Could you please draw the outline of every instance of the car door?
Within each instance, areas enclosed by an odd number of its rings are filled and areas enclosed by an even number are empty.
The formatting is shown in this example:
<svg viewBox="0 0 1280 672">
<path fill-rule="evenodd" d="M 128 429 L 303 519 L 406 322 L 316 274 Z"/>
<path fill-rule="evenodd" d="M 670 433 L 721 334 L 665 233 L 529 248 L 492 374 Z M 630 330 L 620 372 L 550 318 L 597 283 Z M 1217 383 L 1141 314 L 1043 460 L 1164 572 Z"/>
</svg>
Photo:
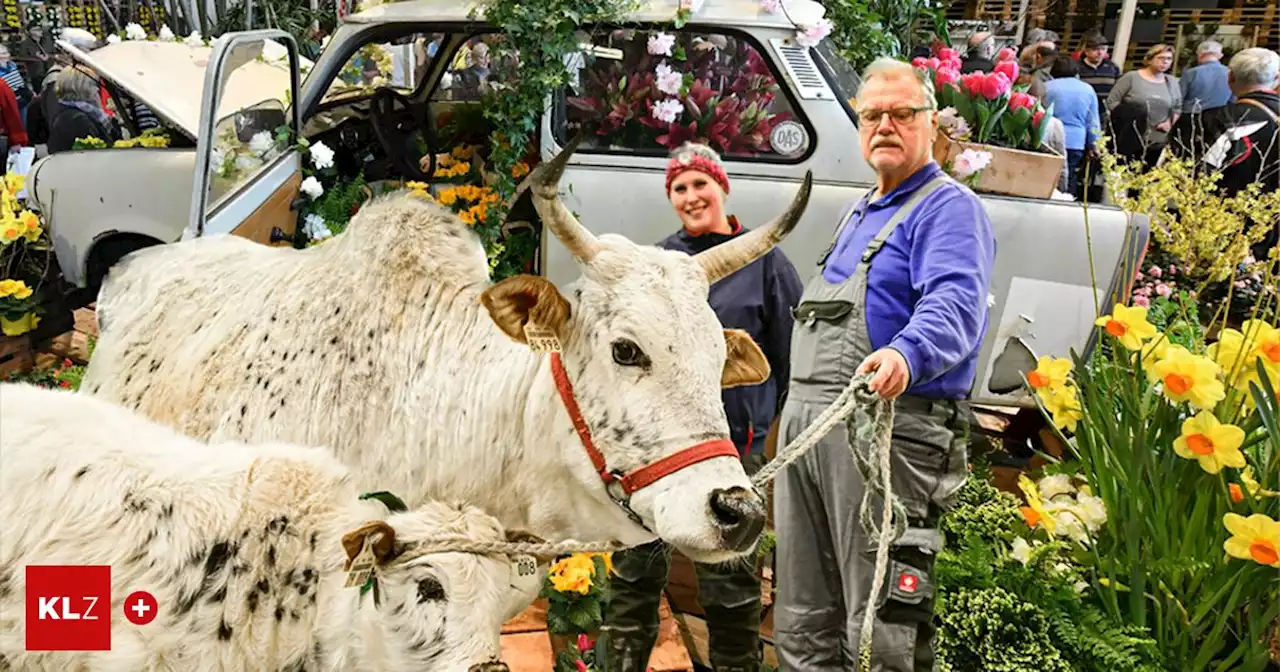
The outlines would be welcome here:
<svg viewBox="0 0 1280 672">
<path fill-rule="evenodd" d="M 206 73 L 202 103 L 190 213 L 183 239 L 229 233 L 264 244 L 282 244 L 297 231 L 297 212 L 293 206 L 303 181 L 300 153 L 294 148 L 301 123 L 298 106 L 289 103 L 299 100 L 299 54 L 295 39 L 279 29 L 227 33 L 215 44 Z M 269 41 L 285 47 L 282 55 Z"/>
</svg>

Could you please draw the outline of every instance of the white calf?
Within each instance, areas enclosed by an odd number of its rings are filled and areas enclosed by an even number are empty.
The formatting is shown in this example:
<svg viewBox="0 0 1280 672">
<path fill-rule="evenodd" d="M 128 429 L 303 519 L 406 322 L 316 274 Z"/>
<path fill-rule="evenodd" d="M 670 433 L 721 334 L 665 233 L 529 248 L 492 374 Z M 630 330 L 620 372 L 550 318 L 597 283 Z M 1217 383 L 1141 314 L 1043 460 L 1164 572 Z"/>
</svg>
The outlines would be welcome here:
<svg viewBox="0 0 1280 672">
<path fill-rule="evenodd" d="M 0 385 L 0 635 L 0 669 L 93 670 L 506 670 L 498 661 L 500 625 L 533 601 L 537 587 L 514 588 L 507 558 L 457 553 L 422 553 L 423 540 L 452 535 L 483 542 L 502 542 L 505 536 L 496 519 L 473 507 L 429 503 L 408 512 L 392 513 L 378 500 L 361 500 L 348 470 L 325 449 L 285 444 L 199 443 L 129 411 L 90 396 L 13 384 Z M 56 565 L 111 565 L 112 650 L 99 652 L 29 652 L 24 650 L 25 566 Z M 377 562 L 377 595 L 345 587 L 344 565 L 370 542 Z M 152 593 L 160 606 L 155 620 L 139 627 L 124 619 L 123 600 L 135 589 Z"/>
</svg>

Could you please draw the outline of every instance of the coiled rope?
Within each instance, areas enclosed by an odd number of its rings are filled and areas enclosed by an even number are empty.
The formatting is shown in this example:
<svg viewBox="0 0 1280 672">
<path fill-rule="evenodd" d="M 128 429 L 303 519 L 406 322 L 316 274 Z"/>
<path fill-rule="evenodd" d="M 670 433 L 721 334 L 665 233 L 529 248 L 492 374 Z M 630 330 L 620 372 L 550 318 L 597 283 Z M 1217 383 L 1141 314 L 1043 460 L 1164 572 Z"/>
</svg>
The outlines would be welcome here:
<svg viewBox="0 0 1280 672">
<path fill-rule="evenodd" d="M 891 544 L 904 533 L 907 525 L 907 514 L 899 498 L 893 495 L 891 472 L 891 442 L 895 407 L 868 389 L 873 373 L 855 375 L 837 399 L 751 478 L 752 485 L 759 490 L 771 482 L 781 470 L 807 453 L 841 422 L 846 422 L 851 440 L 849 446 L 855 463 L 865 482 L 864 494 L 859 509 L 860 524 L 870 536 L 878 540 L 872 586 L 867 599 L 859 640 L 859 671 L 870 670 L 872 634 L 877 597 L 883 588 Z M 529 555 L 547 557 L 578 553 L 606 553 L 624 550 L 631 547 L 614 542 L 579 542 L 570 540 L 555 542 L 528 542 L 484 541 L 455 536 L 432 538 L 418 543 L 395 560 L 402 563 L 432 553 L 455 552 L 488 555 Z M 873 497 L 882 502 L 880 520 L 874 518 Z"/>
</svg>

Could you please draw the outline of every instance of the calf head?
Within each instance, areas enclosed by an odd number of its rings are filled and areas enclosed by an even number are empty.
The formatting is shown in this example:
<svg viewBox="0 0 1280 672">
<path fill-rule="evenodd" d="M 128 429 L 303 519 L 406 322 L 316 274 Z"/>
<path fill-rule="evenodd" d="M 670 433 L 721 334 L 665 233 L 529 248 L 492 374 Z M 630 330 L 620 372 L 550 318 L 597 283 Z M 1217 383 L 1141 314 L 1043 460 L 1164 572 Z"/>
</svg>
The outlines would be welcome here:
<svg viewBox="0 0 1280 672">
<path fill-rule="evenodd" d="M 432 502 L 412 511 L 390 515 L 385 521 L 373 521 L 345 534 L 342 541 L 349 562 L 357 556 L 367 540 L 372 546 L 376 563 L 378 602 L 367 622 L 374 626 L 363 631 L 381 638 L 380 646 L 366 642 L 365 651 L 383 651 L 389 659 L 383 669 L 466 670 L 473 672 L 505 672 L 508 668 L 499 660 L 501 625 L 526 609 L 535 599 L 546 574 L 546 563 L 540 562 L 535 576 L 525 581 L 513 580 L 513 566 L 506 556 L 431 550 L 423 545 L 435 546 L 442 537 L 453 537 L 472 542 L 501 542 L 525 540 L 504 532 L 496 519 L 473 506 L 453 506 Z M 366 611 L 373 598 L 366 594 Z"/>
<path fill-rule="evenodd" d="M 588 488 L 607 493 L 649 532 L 670 543 L 697 562 L 721 562 L 751 551 L 758 539 L 766 516 L 762 497 L 754 491 L 736 455 L 712 457 L 672 470 L 665 468 L 682 464 L 693 446 L 723 446 L 729 435 L 720 389 L 765 382 L 770 372 L 767 360 L 748 333 L 724 329 L 708 302 L 709 286 L 768 253 L 796 225 L 807 203 L 812 181 L 808 175 L 788 210 L 775 221 L 695 256 L 634 243 L 618 235 L 595 236 L 582 226 L 558 198 L 558 182 L 573 146 L 540 167 L 529 178 L 532 199 L 545 226 L 575 255 L 583 274 L 565 295 L 545 279 L 525 275 L 508 279 L 486 290 L 483 300 L 496 324 L 511 337 L 524 343 L 529 325 L 554 333 L 561 346 L 562 373 L 606 470 L 619 481 L 610 486 L 589 462 L 581 440 L 566 442 L 563 458 Z M 639 472 L 659 479 L 622 479 Z"/>
</svg>

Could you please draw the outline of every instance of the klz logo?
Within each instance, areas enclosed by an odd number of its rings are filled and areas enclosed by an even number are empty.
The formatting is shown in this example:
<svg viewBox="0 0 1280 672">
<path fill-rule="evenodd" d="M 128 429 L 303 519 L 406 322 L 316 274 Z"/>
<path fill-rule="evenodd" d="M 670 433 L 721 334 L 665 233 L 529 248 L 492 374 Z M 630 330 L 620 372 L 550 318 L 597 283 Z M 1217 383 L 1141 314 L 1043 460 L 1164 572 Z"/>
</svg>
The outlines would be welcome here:
<svg viewBox="0 0 1280 672">
<path fill-rule="evenodd" d="M 27 566 L 26 571 L 26 649 L 46 651 L 78 651 L 109 650 L 111 645 L 110 605 L 111 566 Z"/>
</svg>

